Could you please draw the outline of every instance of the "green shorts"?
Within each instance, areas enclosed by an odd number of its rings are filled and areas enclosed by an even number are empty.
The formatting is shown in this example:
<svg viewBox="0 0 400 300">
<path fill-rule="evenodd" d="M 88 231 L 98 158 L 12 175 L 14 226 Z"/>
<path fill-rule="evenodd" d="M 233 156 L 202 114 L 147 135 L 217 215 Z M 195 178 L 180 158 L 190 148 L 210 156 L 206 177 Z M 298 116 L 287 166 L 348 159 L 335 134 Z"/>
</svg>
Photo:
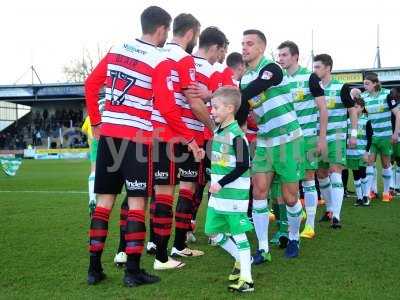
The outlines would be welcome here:
<svg viewBox="0 0 400 300">
<path fill-rule="evenodd" d="M 218 212 L 212 207 L 208 207 L 207 210 L 205 226 L 205 233 L 208 235 L 219 233 L 231 233 L 232 235 L 241 234 L 252 230 L 253 226 L 250 221 L 246 213 L 226 213 L 226 214 Z"/>
<path fill-rule="evenodd" d="M 257 146 L 252 164 L 252 173 L 265 173 L 272 172 L 279 176 L 281 183 L 292 183 L 298 181 L 304 177 L 304 141 L 302 137 L 300 138 L 278 146 L 272 147 L 263 147 Z"/>
<path fill-rule="evenodd" d="M 313 137 L 305 137 L 304 140 L 305 157 L 304 168 L 306 170 L 317 170 L 318 168 L 318 163 L 319 157 L 317 154 L 317 137 L 315 136 Z"/>
<path fill-rule="evenodd" d="M 96 162 L 97 154 L 98 144 L 98 140 L 93 138 L 91 142 L 90 148 L 90 152 L 89 155 L 91 163 L 95 163 Z"/>
<path fill-rule="evenodd" d="M 396 158 L 400 158 L 400 142 L 399 142 L 395 144 L 393 144 L 393 157 Z"/>
<path fill-rule="evenodd" d="M 335 165 L 339 165 L 346 166 L 346 141 L 344 140 L 340 140 L 336 141 L 328 142 L 327 149 L 327 157 L 326 155 L 321 157 L 319 161 L 319 168 L 324 169 L 329 169 L 330 166 Z"/>
<path fill-rule="evenodd" d="M 391 156 L 393 153 L 393 146 L 391 142 L 391 138 L 390 137 L 386 138 L 381 138 L 373 137 L 372 140 L 371 149 L 370 147 L 370 152 L 376 155 L 379 154 L 386 156 Z"/>
<path fill-rule="evenodd" d="M 347 168 L 353 170 L 359 170 L 360 167 L 366 167 L 366 165 L 367 165 L 363 159 L 363 158 L 358 159 L 350 158 L 351 159 L 347 159 L 346 162 Z"/>
</svg>

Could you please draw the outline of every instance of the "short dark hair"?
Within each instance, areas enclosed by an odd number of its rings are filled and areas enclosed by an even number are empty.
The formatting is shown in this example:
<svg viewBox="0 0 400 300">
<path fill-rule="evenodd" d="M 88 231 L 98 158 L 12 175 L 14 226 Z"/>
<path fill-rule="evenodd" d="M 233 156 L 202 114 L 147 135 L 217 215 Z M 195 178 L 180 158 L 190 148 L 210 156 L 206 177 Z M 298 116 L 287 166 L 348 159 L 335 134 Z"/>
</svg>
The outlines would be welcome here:
<svg viewBox="0 0 400 300">
<path fill-rule="evenodd" d="M 264 33 L 262 31 L 255 29 L 248 29 L 250 30 L 245 30 L 243 33 L 243 35 L 249 35 L 253 34 L 258 36 L 257 37 L 266 45 L 267 43 L 266 37 Z"/>
<path fill-rule="evenodd" d="M 329 66 L 332 71 L 333 63 L 333 61 L 331 56 L 327 54 L 319 54 L 314 57 L 314 62 L 319 61 L 324 65 L 327 66 Z"/>
<path fill-rule="evenodd" d="M 141 19 L 142 33 L 145 34 L 153 34 L 157 29 L 158 28 L 162 26 L 169 27 L 172 19 L 168 12 L 161 8 L 157 6 L 150 6 L 144 10 L 141 15 Z"/>
<path fill-rule="evenodd" d="M 291 55 L 299 55 L 299 49 L 297 45 L 297 44 L 292 41 L 287 40 L 287 41 L 282 42 L 278 47 L 279 51 L 280 50 L 284 48 L 288 48 Z"/>
<path fill-rule="evenodd" d="M 233 52 L 229 54 L 226 59 L 226 63 L 228 67 L 234 68 L 241 64 L 244 64 L 243 58 L 241 54 L 237 52 Z"/>
<path fill-rule="evenodd" d="M 224 47 L 226 39 L 226 37 L 224 33 L 216 27 L 212 26 L 208 27 L 201 32 L 199 39 L 199 48 L 208 48 L 216 44 L 218 48 Z"/>
<path fill-rule="evenodd" d="M 186 34 L 190 29 L 193 29 L 193 31 L 197 31 L 200 27 L 200 22 L 191 14 L 182 13 L 180 14 L 174 18 L 173 25 L 173 35 L 176 36 L 182 36 Z"/>
</svg>

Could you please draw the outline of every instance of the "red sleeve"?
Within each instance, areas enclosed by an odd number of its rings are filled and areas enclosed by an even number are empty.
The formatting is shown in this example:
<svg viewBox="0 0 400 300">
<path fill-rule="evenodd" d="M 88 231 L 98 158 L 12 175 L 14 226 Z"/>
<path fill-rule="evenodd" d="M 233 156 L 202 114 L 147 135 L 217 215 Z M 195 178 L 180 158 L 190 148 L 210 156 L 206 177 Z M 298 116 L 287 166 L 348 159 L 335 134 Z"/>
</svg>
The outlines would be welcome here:
<svg viewBox="0 0 400 300">
<path fill-rule="evenodd" d="M 107 74 L 107 54 L 99 63 L 87 78 L 85 82 L 85 97 L 88 114 L 91 122 L 92 126 L 98 125 L 101 121 L 101 115 L 99 111 L 98 103 L 99 97 L 99 93 L 100 89 L 104 86 L 106 80 Z"/>
<path fill-rule="evenodd" d="M 215 92 L 217 89 L 223 85 L 222 79 L 222 75 L 220 72 L 216 71 L 210 76 L 209 81 L 208 89 L 212 92 Z"/>
<path fill-rule="evenodd" d="M 192 56 L 190 55 L 184 57 L 184 58 L 177 62 L 177 71 L 179 76 L 180 84 L 180 85 L 182 89 L 186 89 L 189 85 L 196 81 L 196 72 L 194 60 Z"/>
<path fill-rule="evenodd" d="M 230 67 L 226 67 L 223 72 L 222 74 L 223 80 L 223 85 L 226 86 L 236 86 L 234 82 L 233 81 L 233 77 L 234 73 L 232 69 Z"/>
<path fill-rule="evenodd" d="M 171 77 L 171 64 L 166 60 L 165 60 L 158 64 L 154 71 L 153 80 L 153 87 L 154 101 L 153 105 L 160 113 L 164 118 L 172 131 L 177 133 L 181 136 L 187 141 L 191 141 L 194 137 L 192 133 L 186 126 L 183 122 L 180 110 L 176 104 L 174 96 L 173 83 Z"/>
</svg>

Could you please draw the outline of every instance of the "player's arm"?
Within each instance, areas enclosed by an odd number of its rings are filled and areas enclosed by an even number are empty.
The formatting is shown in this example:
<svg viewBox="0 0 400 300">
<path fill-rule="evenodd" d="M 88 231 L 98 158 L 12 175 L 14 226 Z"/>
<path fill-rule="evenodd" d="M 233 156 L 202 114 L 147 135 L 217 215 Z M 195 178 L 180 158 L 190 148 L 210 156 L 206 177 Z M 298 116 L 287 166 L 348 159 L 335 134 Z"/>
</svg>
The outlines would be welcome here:
<svg viewBox="0 0 400 300">
<path fill-rule="evenodd" d="M 210 117 L 207 107 L 202 99 L 198 97 L 194 97 L 190 95 L 187 90 L 188 90 L 189 86 L 195 82 L 195 66 L 194 62 L 193 57 L 187 55 L 184 59 L 177 64 L 177 71 L 179 75 L 180 82 L 183 93 L 187 99 L 192 111 L 196 118 L 212 131 L 214 127 L 214 124 Z"/>
<path fill-rule="evenodd" d="M 395 126 L 394 131 L 392 136 L 392 140 L 393 144 L 398 142 L 398 138 L 400 131 L 400 110 L 398 106 L 398 103 L 400 99 L 400 96 L 397 90 L 393 88 L 390 93 L 387 97 L 387 103 L 389 107 L 389 108 L 395 117 Z"/>
<path fill-rule="evenodd" d="M 250 166 L 249 155 L 249 149 L 247 144 L 243 138 L 239 137 L 235 137 L 233 140 L 233 146 L 235 154 L 236 160 L 236 165 L 234 169 L 229 173 L 223 177 L 219 180 L 217 185 L 215 187 L 215 184 L 210 186 L 210 192 L 215 193 L 219 191 L 222 187 L 236 180 L 248 170 Z"/>
<path fill-rule="evenodd" d="M 104 86 L 107 76 L 107 54 L 99 63 L 89 75 L 85 81 L 85 98 L 86 102 L 87 110 L 90 120 L 92 128 L 92 134 L 94 138 L 99 139 L 99 126 L 101 122 L 101 114 L 99 110 L 98 102 L 99 98 L 99 93 L 100 89 Z"/>
<path fill-rule="evenodd" d="M 90 118 L 91 124 L 93 126 L 99 125 L 101 122 L 101 116 L 98 105 L 99 95 L 99 91 L 104 85 L 106 80 L 107 74 L 107 54 L 99 63 L 89 75 L 85 81 L 85 97 L 87 108 L 88 114 Z"/>
<path fill-rule="evenodd" d="M 176 104 L 171 76 L 171 68 L 170 64 L 166 59 L 158 64 L 154 71 L 152 82 L 153 82 L 154 106 L 159 111 L 161 115 L 166 121 L 169 127 L 180 136 L 184 138 L 184 143 L 188 143 L 193 141 L 194 137 L 192 133 L 182 121 L 182 116 L 180 110 Z"/>
<path fill-rule="evenodd" d="M 264 91 L 273 86 L 275 86 L 281 83 L 283 79 L 283 73 L 281 68 L 275 63 L 271 63 L 261 69 L 259 73 L 257 78 L 248 85 L 245 89 L 241 90 L 242 97 L 241 106 L 238 111 L 236 115 L 236 119 L 241 127 L 244 124 L 247 118 L 250 109 L 250 105 L 249 100 L 257 96 Z"/>
<path fill-rule="evenodd" d="M 320 128 L 318 145 L 318 149 L 319 153 L 323 153 L 326 148 L 326 138 L 328 119 L 328 111 L 326 105 L 326 101 L 323 89 L 320 84 L 320 79 L 315 73 L 311 73 L 309 80 L 309 86 L 310 92 L 315 99 L 315 103 L 319 111 Z"/>
<path fill-rule="evenodd" d="M 351 132 L 349 142 L 349 146 L 351 147 L 355 147 L 357 142 L 358 117 L 357 113 L 354 107 L 355 102 L 351 96 L 350 92 L 350 88 L 348 84 L 344 84 L 342 87 L 340 94 L 341 100 L 343 104 L 347 109 L 349 114 L 349 116 L 351 123 Z"/>
</svg>

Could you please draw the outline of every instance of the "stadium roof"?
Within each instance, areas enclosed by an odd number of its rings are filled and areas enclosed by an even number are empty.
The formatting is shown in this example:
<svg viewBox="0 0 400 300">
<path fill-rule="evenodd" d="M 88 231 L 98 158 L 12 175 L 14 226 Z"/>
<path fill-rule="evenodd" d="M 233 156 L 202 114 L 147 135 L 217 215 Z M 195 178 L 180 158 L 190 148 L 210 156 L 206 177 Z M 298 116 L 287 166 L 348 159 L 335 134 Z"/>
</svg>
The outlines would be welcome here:
<svg viewBox="0 0 400 300">
<path fill-rule="evenodd" d="M 49 101 L 59 101 L 84 100 L 84 88 L 83 83 L 59 83 L 55 84 L 45 84 L 23 85 L 6 85 L 0 86 L 0 101 L 7 101 L 15 103 L 24 104 L 30 105 L 38 102 Z"/>
</svg>

